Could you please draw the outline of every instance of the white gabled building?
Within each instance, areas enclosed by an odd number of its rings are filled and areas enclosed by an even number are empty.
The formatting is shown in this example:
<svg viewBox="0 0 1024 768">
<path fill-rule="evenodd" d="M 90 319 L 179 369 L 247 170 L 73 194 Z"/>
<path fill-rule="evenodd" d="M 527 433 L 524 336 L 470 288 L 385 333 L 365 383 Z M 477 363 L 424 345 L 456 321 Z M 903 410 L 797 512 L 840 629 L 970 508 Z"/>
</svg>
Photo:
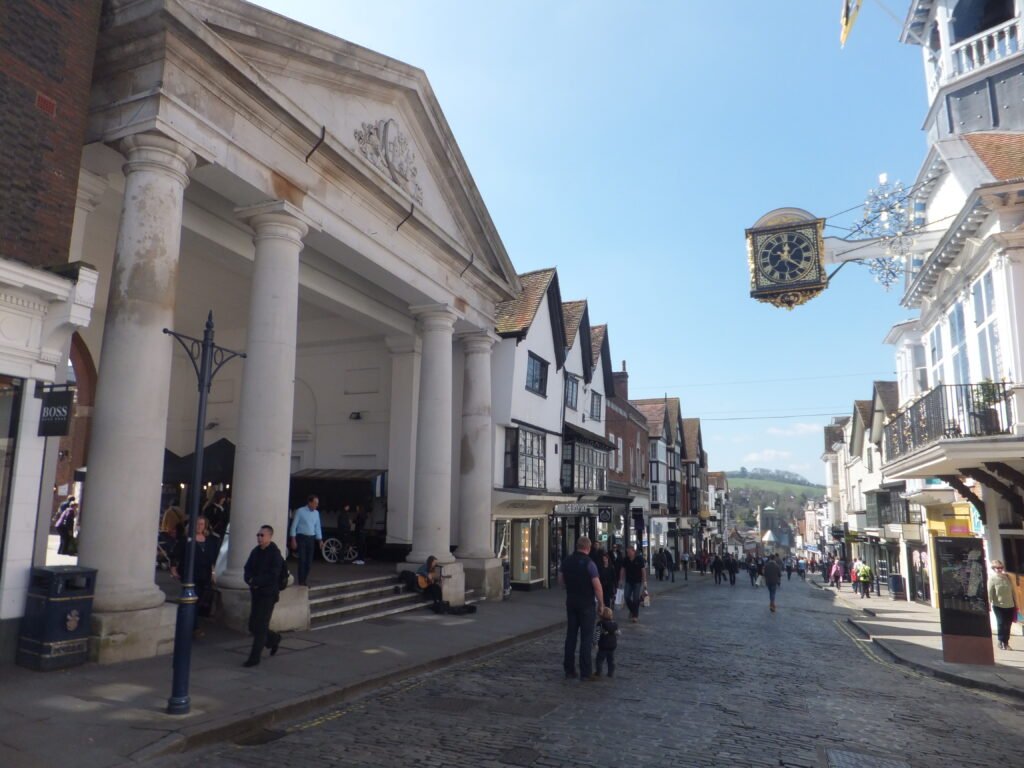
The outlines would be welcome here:
<svg viewBox="0 0 1024 768">
<path fill-rule="evenodd" d="M 496 330 L 500 338 L 492 357 L 492 408 L 494 431 L 493 513 L 495 548 L 498 557 L 509 562 L 512 587 L 529 589 L 551 585 L 557 563 L 549 553 L 562 550 L 562 543 L 550 540 L 548 523 L 557 505 L 577 503 L 577 495 L 562 493 L 562 445 L 565 383 L 566 336 L 557 273 L 555 269 L 543 269 L 518 276 L 522 288 L 517 297 L 497 305 Z"/>
</svg>

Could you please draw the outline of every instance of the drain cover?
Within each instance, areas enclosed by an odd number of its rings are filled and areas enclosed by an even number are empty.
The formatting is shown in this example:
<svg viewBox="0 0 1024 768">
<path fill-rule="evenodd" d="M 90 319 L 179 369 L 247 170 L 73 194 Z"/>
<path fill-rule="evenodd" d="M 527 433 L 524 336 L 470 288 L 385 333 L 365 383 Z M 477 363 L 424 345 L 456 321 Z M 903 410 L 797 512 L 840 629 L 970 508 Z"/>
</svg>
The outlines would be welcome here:
<svg viewBox="0 0 1024 768">
<path fill-rule="evenodd" d="M 511 765 L 522 766 L 530 766 L 540 757 L 540 753 L 532 749 L 523 747 L 516 747 L 505 752 L 498 756 L 498 760 L 503 763 Z"/>
<path fill-rule="evenodd" d="M 865 752 L 835 749 L 826 749 L 826 768 L 912 768 L 908 762 L 894 758 L 882 757 Z"/>
</svg>

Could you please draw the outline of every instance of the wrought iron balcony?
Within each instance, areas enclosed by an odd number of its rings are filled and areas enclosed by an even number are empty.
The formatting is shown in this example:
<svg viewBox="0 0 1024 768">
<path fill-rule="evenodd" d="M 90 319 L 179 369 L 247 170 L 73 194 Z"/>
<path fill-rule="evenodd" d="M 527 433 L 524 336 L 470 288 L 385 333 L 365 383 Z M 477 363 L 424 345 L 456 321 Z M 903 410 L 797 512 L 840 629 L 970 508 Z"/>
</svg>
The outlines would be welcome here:
<svg viewBox="0 0 1024 768">
<path fill-rule="evenodd" d="M 916 402 L 901 411 L 884 429 L 884 436 L 887 464 L 942 440 L 1011 434 L 1014 423 L 1011 393 L 1012 386 L 1004 383 L 984 382 L 979 384 L 953 385 L 941 385 L 934 388 Z"/>
</svg>

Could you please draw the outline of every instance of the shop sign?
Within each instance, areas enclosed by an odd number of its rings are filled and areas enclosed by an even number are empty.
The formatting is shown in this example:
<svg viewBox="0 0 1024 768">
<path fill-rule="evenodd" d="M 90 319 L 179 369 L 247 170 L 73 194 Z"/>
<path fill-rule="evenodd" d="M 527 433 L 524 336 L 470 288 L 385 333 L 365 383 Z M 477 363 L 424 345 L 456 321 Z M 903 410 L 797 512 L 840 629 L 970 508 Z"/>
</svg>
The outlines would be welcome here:
<svg viewBox="0 0 1024 768">
<path fill-rule="evenodd" d="M 589 505 L 576 503 L 555 504 L 554 511 L 556 515 L 567 516 L 574 516 L 590 514 L 590 510 Z"/>
<path fill-rule="evenodd" d="M 49 437 L 68 435 L 73 403 L 74 391 L 70 389 L 62 389 L 60 390 L 44 390 L 42 394 L 42 402 L 38 432 L 38 436 Z"/>
<path fill-rule="evenodd" d="M 986 567 L 983 541 L 976 538 L 936 537 L 936 559 L 939 570 L 937 582 L 940 590 L 940 622 L 943 635 L 951 635 L 989 637 L 991 633 L 986 586 Z"/>
<path fill-rule="evenodd" d="M 598 521 L 602 523 L 610 523 L 612 519 L 612 512 L 611 508 L 607 507 L 600 507 L 598 510 Z"/>
</svg>

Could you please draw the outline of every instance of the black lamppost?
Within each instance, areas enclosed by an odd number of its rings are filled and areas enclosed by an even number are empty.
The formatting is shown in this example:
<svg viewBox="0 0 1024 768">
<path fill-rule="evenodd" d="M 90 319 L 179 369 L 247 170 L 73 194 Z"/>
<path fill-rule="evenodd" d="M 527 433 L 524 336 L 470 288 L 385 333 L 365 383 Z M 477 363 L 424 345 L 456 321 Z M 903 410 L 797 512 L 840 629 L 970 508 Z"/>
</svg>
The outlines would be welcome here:
<svg viewBox="0 0 1024 768">
<path fill-rule="evenodd" d="M 191 535 L 186 546 L 185 567 L 181 574 L 182 589 L 178 602 L 173 657 L 173 672 L 172 693 L 168 700 L 167 713 L 172 714 L 187 714 L 190 710 L 189 682 L 192 642 L 198 598 L 194 581 L 195 534 L 199 512 L 199 491 L 201 483 L 204 450 L 203 441 L 208 396 L 212 380 L 223 365 L 236 357 L 245 358 L 246 354 L 214 346 L 214 325 L 212 311 L 209 312 L 202 340 L 166 329 L 162 332 L 173 337 L 184 348 L 197 375 L 199 395 L 189 513 L 188 531 Z"/>
</svg>

